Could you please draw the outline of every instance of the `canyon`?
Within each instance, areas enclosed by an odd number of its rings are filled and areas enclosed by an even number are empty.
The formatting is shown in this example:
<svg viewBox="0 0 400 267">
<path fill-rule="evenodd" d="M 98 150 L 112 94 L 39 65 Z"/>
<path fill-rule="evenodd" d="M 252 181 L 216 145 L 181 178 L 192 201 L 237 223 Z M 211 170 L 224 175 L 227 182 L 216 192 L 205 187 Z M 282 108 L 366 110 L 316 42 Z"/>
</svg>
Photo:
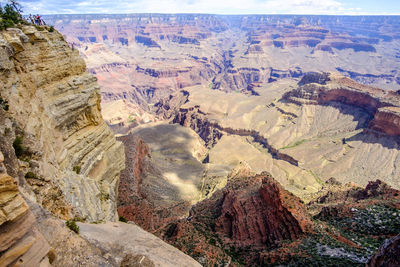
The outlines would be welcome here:
<svg viewBox="0 0 400 267">
<path fill-rule="evenodd" d="M 118 215 L 124 220 L 131 221 L 190 255 L 204 266 L 292 265 L 323 264 L 330 266 L 364 265 L 383 242 L 377 240 L 394 236 L 398 211 L 400 109 L 399 50 L 398 17 L 307 16 L 265 15 L 231 16 L 199 14 L 137 14 L 115 15 L 96 14 L 92 15 L 62 15 L 46 16 L 46 20 L 63 33 L 70 46 L 86 60 L 88 71 L 98 78 L 102 100 L 102 113 L 107 123 L 125 146 L 125 169 L 121 173 L 118 201 Z M 347 226 L 369 216 L 379 218 L 362 224 L 362 229 Z M 366 233 L 371 224 L 379 226 L 382 232 Z M 369 187 L 383 188 L 370 195 Z M 389 220 L 381 220 L 389 214 Z"/>
<path fill-rule="evenodd" d="M 193 86 L 200 85 L 226 92 L 240 91 L 246 94 L 258 94 L 259 89 L 265 91 L 281 80 L 300 78 L 303 74 L 311 71 L 324 72 L 338 72 L 364 84 L 386 89 L 400 90 L 400 77 L 398 71 L 400 52 L 398 21 L 397 17 L 349 16 L 301 16 L 267 15 L 232 16 L 198 14 L 122 14 L 94 14 L 92 15 L 60 15 L 44 16 L 45 21 L 63 33 L 71 46 L 78 50 L 87 63 L 88 71 L 96 75 L 102 92 L 102 105 L 105 111 L 104 115 L 109 125 L 121 130 L 135 124 L 157 120 L 149 109 L 148 104 L 154 104 L 176 91 Z M 119 100 L 118 105 L 112 103 Z"/>
<path fill-rule="evenodd" d="M 199 14 L 93 14 L 89 15 L 44 15 L 45 22 L 56 27 L 23 25 L 2 31 L 0 37 L 1 100 L 0 108 L 0 265 L 45 266 L 317 266 L 395 266 L 398 261 L 400 202 L 400 45 L 399 18 L 395 16 L 310 16 L 266 15 L 230 16 Z"/>
</svg>

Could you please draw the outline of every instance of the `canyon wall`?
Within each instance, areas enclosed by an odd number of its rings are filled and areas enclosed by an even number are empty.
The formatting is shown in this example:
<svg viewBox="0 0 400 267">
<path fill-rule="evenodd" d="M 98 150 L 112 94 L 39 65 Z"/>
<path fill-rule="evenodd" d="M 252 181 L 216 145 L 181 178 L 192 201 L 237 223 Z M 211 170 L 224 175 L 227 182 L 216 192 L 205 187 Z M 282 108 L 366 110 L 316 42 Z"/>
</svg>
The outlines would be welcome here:
<svg viewBox="0 0 400 267">
<path fill-rule="evenodd" d="M 86 72 L 86 67 L 78 52 L 67 44 L 61 34 L 48 27 L 24 26 L 0 32 L 0 83 L 2 87 L 0 98 L 0 266 L 129 266 L 133 264 L 151 266 L 200 266 L 196 261 L 158 238 L 134 225 L 117 221 L 117 199 L 120 173 L 125 167 L 125 157 L 122 143 L 118 142 L 101 115 L 99 86 L 95 77 Z M 120 241 L 125 238 L 125 245 Z"/>
<path fill-rule="evenodd" d="M 299 87 L 285 94 L 282 98 L 300 104 L 306 104 L 329 105 L 329 103 L 336 102 L 361 108 L 374 117 L 369 123 L 369 129 L 377 131 L 389 135 L 396 136 L 400 136 L 400 95 L 396 92 L 388 91 L 363 85 L 355 82 L 349 78 L 345 78 L 339 75 L 324 73 L 307 73 L 299 83 Z"/>
<path fill-rule="evenodd" d="M 56 215 L 62 218 L 70 218 L 77 216 L 91 221 L 116 220 L 116 197 L 120 171 L 124 168 L 124 151 L 120 142 L 116 142 L 113 134 L 103 120 L 100 111 L 100 95 L 96 78 L 86 72 L 86 66 L 76 50 L 70 48 L 58 32 L 39 31 L 32 26 L 25 26 L 21 29 L 9 29 L 1 33 L 1 97 L 8 102 L 8 116 L 11 118 L 6 120 L 5 131 L 10 131 L 14 126 L 17 130 L 15 138 L 19 140 L 21 146 L 28 152 L 16 156 L 27 163 L 23 172 L 30 172 L 31 186 L 35 188 L 35 199 L 44 206 L 51 202 L 46 190 L 57 191 L 63 198 L 63 202 L 48 208 Z"/>
</svg>

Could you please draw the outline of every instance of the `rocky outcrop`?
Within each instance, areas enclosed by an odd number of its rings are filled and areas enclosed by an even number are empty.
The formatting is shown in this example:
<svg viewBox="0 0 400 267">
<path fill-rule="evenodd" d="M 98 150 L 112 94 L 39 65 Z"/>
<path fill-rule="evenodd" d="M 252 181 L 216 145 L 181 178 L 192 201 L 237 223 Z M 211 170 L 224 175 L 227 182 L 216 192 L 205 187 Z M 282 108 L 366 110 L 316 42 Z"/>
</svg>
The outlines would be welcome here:
<svg viewBox="0 0 400 267">
<path fill-rule="evenodd" d="M 221 131 L 218 129 L 217 125 L 215 125 L 206 118 L 205 114 L 201 111 L 199 105 L 194 107 L 186 108 L 180 108 L 178 113 L 173 118 L 172 123 L 176 123 L 189 128 L 193 129 L 205 142 L 207 146 L 212 146 L 216 144 L 222 135 Z"/>
<path fill-rule="evenodd" d="M 371 115 L 372 119 L 369 123 L 369 129 L 389 135 L 396 136 L 400 136 L 400 97 L 396 92 L 388 91 L 359 84 L 347 78 L 331 73 L 307 73 L 299 83 L 299 87 L 285 94 L 282 98 L 298 104 L 309 104 L 328 105 L 332 102 L 336 102 L 361 108 Z"/>
<path fill-rule="evenodd" d="M 374 256 L 370 259 L 369 260 L 366 265 L 368 267 L 374 267 L 383 266 L 392 267 L 399 266 L 400 264 L 400 235 L 397 235 L 397 236 L 387 240 L 385 240 L 384 244 L 381 246 Z"/>
<path fill-rule="evenodd" d="M 200 160 L 204 157 L 205 149 L 202 140 L 191 130 L 180 126 L 166 123 L 157 123 L 152 125 L 140 126 L 132 130 L 128 135 L 119 137 L 118 140 L 122 141 L 125 147 L 126 161 L 126 168 L 121 174 L 118 199 L 118 214 L 127 220 L 132 221 L 147 231 L 153 232 L 169 223 L 178 219 L 188 213 L 192 204 L 199 201 L 201 188 L 205 169 Z"/>
<path fill-rule="evenodd" d="M 203 251 L 203 261 L 208 264 L 220 263 L 223 258 L 226 264 L 227 254 L 221 253 L 220 248 L 230 248 L 230 252 L 237 251 L 242 260 L 248 265 L 255 264 L 260 260 L 260 252 L 273 247 L 283 240 L 297 240 L 311 230 L 313 226 L 305 207 L 299 199 L 284 189 L 267 172 L 256 176 L 244 162 L 232 171 L 228 179 L 228 183 L 226 187 L 216 192 L 208 199 L 202 201 L 193 206 L 189 217 L 176 223 L 172 223 L 164 229 L 163 238 L 175 245 L 182 248 L 185 252 L 190 253 L 185 246 L 193 247 L 193 251 Z M 192 244 L 191 240 L 195 235 L 197 243 Z M 245 249 L 246 253 L 239 253 Z M 233 257 L 233 253 L 227 253 Z"/>
<path fill-rule="evenodd" d="M 2 71 L 0 81 L 2 88 L 1 96 L 9 102 L 8 112 L 20 129 L 20 137 L 31 153 L 25 160 L 34 160 L 30 167 L 34 177 L 42 177 L 47 183 L 34 182 L 36 201 L 45 206 L 46 192 L 45 187 L 50 183 L 65 199 L 66 205 L 73 207 L 73 211 L 62 216 L 66 218 L 76 216 L 92 221 L 116 220 L 116 200 L 119 172 L 124 168 L 124 158 L 122 145 L 118 142 L 103 120 L 100 111 L 100 95 L 96 78 L 86 72 L 84 63 L 76 50 L 70 48 L 58 32 L 39 31 L 32 26 L 25 26 L 21 29 L 9 29 L 1 33 L 1 65 Z M 62 207 L 52 208 L 53 213 Z"/>
<path fill-rule="evenodd" d="M 80 229 L 80 233 L 82 237 L 106 253 L 118 263 L 122 266 L 201 266 L 199 263 L 172 246 L 167 244 L 160 239 L 146 232 L 136 225 L 123 223 L 114 223 L 111 222 L 99 225 L 78 223 Z"/>
<path fill-rule="evenodd" d="M 192 259 L 136 226 L 124 224 L 117 229 L 118 224 L 95 226 L 81 224 L 81 236 L 77 234 L 79 228 L 69 229 L 64 220 L 85 221 L 93 222 L 112 221 L 117 219 L 117 194 L 120 172 L 124 167 L 125 157 L 121 142 L 117 141 L 100 114 L 100 95 L 96 78 L 86 72 L 84 63 L 77 51 L 70 48 L 58 32 L 50 32 L 46 26 L 40 31 L 32 26 L 23 26 L 22 29 L 9 29 L 0 33 L 0 65 L 2 69 L 0 83 L 2 87 L 0 105 L 0 190 L 0 266 L 129 266 L 133 264 L 148 266 L 171 265 L 194 266 L 199 265 Z M 139 160 L 149 153 L 143 141 L 139 147 L 133 174 L 140 178 L 142 162 Z M 120 246 L 122 238 L 127 238 L 127 244 Z M 131 185 L 140 188 L 140 181 Z M 116 237 L 114 244 L 110 244 L 111 237 Z M 89 237 L 95 231 L 96 238 Z M 105 240 L 97 240 L 102 235 Z M 139 190 L 132 190 L 139 195 Z"/>
<path fill-rule="evenodd" d="M 155 109 L 155 113 L 161 118 L 167 120 L 178 114 L 179 110 L 180 107 L 184 104 L 188 102 L 189 95 L 188 91 L 183 90 L 169 96 L 168 98 L 164 98 L 162 99 L 154 105 Z"/>
<path fill-rule="evenodd" d="M 369 128 L 376 131 L 385 133 L 394 136 L 400 136 L 400 107 L 389 107 L 385 108 L 379 108 L 370 124 L 369 123 Z"/>
<path fill-rule="evenodd" d="M 228 187 L 224 189 L 215 229 L 237 246 L 262 246 L 268 244 L 273 244 L 278 241 L 286 239 L 294 240 L 307 231 L 310 223 L 304 216 L 305 209 L 298 199 L 282 188 L 273 178 L 266 174 L 261 176 L 249 177 L 235 177 L 231 179 L 239 179 L 242 181 L 233 181 L 229 182 Z"/>
<path fill-rule="evenodd" d="M 4 159 L 4 155 L 0 151 L 0 266 L 14 266 L 14 264 L 18 266 L 49 266 L 49 260 L 47 256 L 50 247 L 47 241 L 39 231 L 35 224 L 35 218 L 19 191 L 17 180 L 7 174 L 6 169 L 3 163 Z"/>
</svg>

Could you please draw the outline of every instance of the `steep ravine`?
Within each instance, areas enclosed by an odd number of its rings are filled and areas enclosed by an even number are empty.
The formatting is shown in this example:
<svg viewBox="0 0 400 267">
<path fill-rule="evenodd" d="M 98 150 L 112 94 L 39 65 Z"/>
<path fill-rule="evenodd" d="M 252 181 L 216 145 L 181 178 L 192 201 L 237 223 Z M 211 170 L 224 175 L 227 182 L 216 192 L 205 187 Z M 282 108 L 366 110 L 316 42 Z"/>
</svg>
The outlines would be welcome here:
<svg viewBox="0 0 400 267">
<path fill-rule="evenodd" d="M 298 166 L 298 161 L 290 156 L 286 154 L 281 152 L 269 144 L 267 139 L 258 132 L 254 130 L 240 129 L 233 129 L 229 127 L 222 127 L 217 123 L 208 121 L 208 119 L 197 114 L 205 114 L 197 107 L 192 108 L 181 108 L 176 116 L 172 120 L 173 123 L 177 123 L 183 126 L 188 126 L 197 132 L 202 139 L 209 145 L 215 145 L 221 137 L 222 135 L 227 134 L 247 137 L 251 137 L 257 143 L 261 145 L 271 154 L 274 159 L 283 160 L 293 165 Z"/>
</svg>

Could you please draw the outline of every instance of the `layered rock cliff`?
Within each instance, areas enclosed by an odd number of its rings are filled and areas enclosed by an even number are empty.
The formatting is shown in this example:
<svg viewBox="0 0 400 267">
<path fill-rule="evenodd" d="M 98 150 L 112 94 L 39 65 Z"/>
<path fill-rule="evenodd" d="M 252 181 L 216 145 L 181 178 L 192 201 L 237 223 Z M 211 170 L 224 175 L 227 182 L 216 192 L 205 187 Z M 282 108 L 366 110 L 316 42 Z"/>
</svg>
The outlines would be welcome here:
<svg viewBox="0 0 400 267">
<path fill-rule="evenodd" d="M 2 88 L 1 97 L 7 101 L 9 106 L 8 114 L 18 129 L 17 137 L 30 152 L 29 155 L 19 155 L 21 159 L 31 163 L 25 170 L 33 173 L 31 178 L 37 202 L 45 206 L 49 200 L 46 191 L 49 186 L 64 198 L 64 205 L 49 208 L 53 213 L 63 218 L 78 216 L 91 221 L 116 220 L 116 199 L 119 173 L 124 167 L 124 157 L 122 144 L 116 141 L 113 134 L 102 119 L 100 111 L 100 95 L 96 78 L 86 72 L 85 64 L 76 50 L 70 48 L 58 32 L 39 31 L 32 26 L 23 26 L 22 30 L 18 29 L 9 29 L 1 34 L 1 67 L 2 71 L 0 81 Z M 71 209 L 61 214 L 57 213 L 68 205 Z M 37 181 L 32 177 L 41 177 L 45 182 Z"/>
<path fill-rule="evenodd" d="M 399 36 L 397 20 L 391 17 L 350 17 L 256 15 L 246 16 L 227 16 L 203 14 L 125 14 L 118 15 L 101 14 L 90 15 L 62 15 L 46 16 L 45 20 L 66 35 L 68 41 L 78 49 L 87 62 L 89 71 L 98 78 L 105 107 L 117 102 L 130 116 L 125 116 L 116 108 L 104 109 L 106 121 L 118 131 L 122 128 L 154 120 L 146 103 L 152 104 L 176 91 L 198 85 L 226 92 L 239 92 L 249 95 L 259 95 L 261 91 L 271 85 L 287 79 L 296 80 L 308 71 L 339 71 L 361 83 L 369 84 L 391 90 L 398 90 L 400 86 L 399 74 L 397 68 L 399 58 L 397 36 Z M 357 25 L 358 32 L 352 25 Z"/>
<path fill-rule="evenodd" d="M 266 172 L 256 176 L 244 162 L 232 171 L 229 177 L 227 186 L 216 192 L 209 198 L 193 206 L 188 218 L 169 224 L 162 232 L 163 238 L 189 254 L 188 248 L 192 248 L 192 255 L 196 255 L 196 251 L 203 251 L 201 256 L 194 257 L 205 265 L 210 266 L 228 261 L 237 264 L 240 257 L 243 265 L 256 264 L 260 259 L 260 252 L 275 246 L 284 240 L 296 240 L 309 233 L 314 226 L 307 214 L 304 204 L 296 197 L 287 191 Z M 190 240 L 196 236 L 196 244 Z M 232 253 L 226 251 L 229 246 Z"/>
<path fill-rule="evenodd" d="M 86 72 L 85 64 L 76 50 L 68 46 L 61 34 L 46 27 L 21 26 L 21 29 L 10 29 L 0 32 L 0 63 L 1 73 L 0 82 L 2 89 L 0 98 L 0 266 L 130 266 L 134 265 L 161 266 L 200 266 L 193 259 L 136 226 L 125 223 L 113 223 L 117 218 L 117 197 L 120 172 L 124 169 L 125 157 L 121 142 L 117 141 L 100 114 L 100 94 L 96 78 Z M 127 237 L 125 245 L 119 241 Z M 108 224 L 96 225 L 107 220 Z"/>
<path fill-rule="evenodd" d="M 400 135 L 400 95 L 396 92 L 384 90 L 363 85 L 355 82 L 348 78 L 343 77 L 339 75 L 331 73 L 307 73 L 299 83 L 299 87 L 285 94 L 283 98 L 295 103 L 304 104 L 309 104 L 328 105 L 333 102 L 336 102 L 361 108 L 371 115 L 373 118 L 369 123 L 369 128 L 389 135 L 396 136 Z"/>
<path fill-rule="evenodd" d="M 7 174 L 6 169 L 3 163 L 5 157 L 0 150 L 0 245 L 0 266 L 10 266 L 15 263 L 18 266 L 47 266 L 49 259 L 47 255 L 50 249 L 48 242 L 37 228 L 35 224 L 35 218 L 26 202 L 19 192 L 17 180 Z"/>
</svg>

